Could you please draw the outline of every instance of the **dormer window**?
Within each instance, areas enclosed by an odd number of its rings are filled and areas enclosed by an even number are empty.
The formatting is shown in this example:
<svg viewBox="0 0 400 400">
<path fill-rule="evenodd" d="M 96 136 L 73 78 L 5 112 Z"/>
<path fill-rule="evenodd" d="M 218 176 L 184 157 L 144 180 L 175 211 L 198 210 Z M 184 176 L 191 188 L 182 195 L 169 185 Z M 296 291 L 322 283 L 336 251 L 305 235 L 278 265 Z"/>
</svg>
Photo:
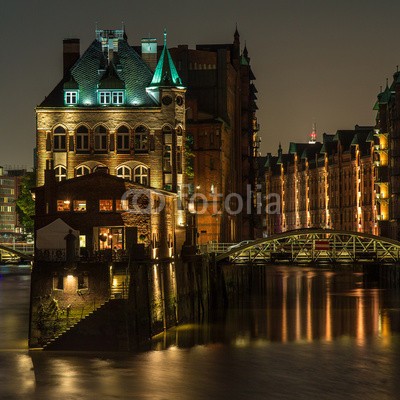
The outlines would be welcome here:
<svg viewBox="0 0 400 400">
<path fill-rule="evenodd" d="M 103 105 L 107 105 L 111 103 L 111 92 L 105 92 L 101 91 L 103 92 L 99 92 L 99 103 Z"/>
<path fill-rule="evenodd" d="M 123 91 L 116 91 L 112 92 L 112 100 L 113 104 L 123 104 L 124 102 L 124 95 Z"/>
<path fill-rule="evenodd" d="M 65 104 L 68 105 L 74 105 L 78 104 L 78 91 L 65 91 Z"/>
<path fill-rule="evenodd" d="M 99 104 L 104 105 L 120 105 L 124 104 L 124 91 L 118 90 L 99 90 L 98 98 L 99 100 Z"/>
</svg>

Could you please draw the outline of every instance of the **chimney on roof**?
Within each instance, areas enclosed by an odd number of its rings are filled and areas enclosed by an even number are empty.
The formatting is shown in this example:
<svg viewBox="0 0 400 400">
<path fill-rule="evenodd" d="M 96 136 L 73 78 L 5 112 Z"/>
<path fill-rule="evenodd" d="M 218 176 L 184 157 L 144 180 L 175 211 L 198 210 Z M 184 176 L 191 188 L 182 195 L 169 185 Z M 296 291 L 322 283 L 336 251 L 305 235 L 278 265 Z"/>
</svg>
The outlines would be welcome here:
<svg viewBox="0 0 400 400">
<path fill-rule="evenodd" d="M 64 39 L 63 42 L 63 69 L 64 77 L 70 69 L 80 57 L 80 40 L 78 39 Z"/>
<path fill-rule="evenodd" d="M 153 72 L 156 69 L 157 63 L 157 39 L 151 38 L 143 38 L 141 41 L 141 56 L 142 58 Z"/>
</svg>

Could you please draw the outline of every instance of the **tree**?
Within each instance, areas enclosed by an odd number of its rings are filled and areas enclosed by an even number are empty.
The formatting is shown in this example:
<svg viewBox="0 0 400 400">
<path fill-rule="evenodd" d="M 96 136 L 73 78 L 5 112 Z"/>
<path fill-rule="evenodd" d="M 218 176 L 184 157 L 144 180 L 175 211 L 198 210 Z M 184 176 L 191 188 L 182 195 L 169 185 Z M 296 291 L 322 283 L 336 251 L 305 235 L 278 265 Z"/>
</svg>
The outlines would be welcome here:
<svg viewBox="0 0 400 400">
<path fill-rule="evenodd" d="M 22 178 L 20 182 L 20 193 L 18 198 L 16 201 L 16 207 L 19 218 L 19 220 L 25 231 L 29 233 L 33 232 L 34 226 L 35 203 L 32 197 L 31 189 L 35 187 L 36 181 L 36 175 L 35 170 L 31 172 L 27 172 Z"/>
</svg>

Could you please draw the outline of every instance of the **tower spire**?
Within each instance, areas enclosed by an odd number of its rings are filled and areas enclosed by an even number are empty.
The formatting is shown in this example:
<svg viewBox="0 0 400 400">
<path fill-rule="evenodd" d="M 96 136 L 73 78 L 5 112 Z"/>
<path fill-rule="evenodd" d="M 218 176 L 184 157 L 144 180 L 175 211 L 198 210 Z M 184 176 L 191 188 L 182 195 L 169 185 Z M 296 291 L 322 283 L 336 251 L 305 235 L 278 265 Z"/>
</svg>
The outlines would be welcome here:
<svg viewBox="0 0 400 400">
<path fill-rule="evenodd" d="M 164 29 L 164 46 L 168 45 L 167 44 L 167 31 L 165 27 Z"/>
<path fill-rule="evenodd" d="M 317 133 L 316 128 L 316 124 L 314 121 L 312 127 L 312 133 L 311 131 L 310 137 L 309 144 L 314 144 L 316 143 Z"/>
</svg>

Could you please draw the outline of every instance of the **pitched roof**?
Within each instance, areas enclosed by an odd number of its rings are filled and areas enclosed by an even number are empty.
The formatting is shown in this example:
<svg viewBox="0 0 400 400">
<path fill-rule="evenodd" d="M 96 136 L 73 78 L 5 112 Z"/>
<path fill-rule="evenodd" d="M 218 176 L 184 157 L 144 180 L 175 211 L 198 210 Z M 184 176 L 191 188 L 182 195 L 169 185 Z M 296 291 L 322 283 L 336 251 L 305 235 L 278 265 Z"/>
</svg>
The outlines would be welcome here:
<svg viewBox="0 0 400 400">
<path fill-rule="evenodd" d="M 122 82 L 125 86 L 125 92 L 126 106 L 133 106 L 146 107 L 157 106 L 158 104 L 154 99 L 147 94 L 146 88 L 151 82 L 153 75 L 152 71 L 125 39 L 118 39 L 118 49 L 114 54 L 113 60 L 108 63 L 106 56 L 102 49 L 102 45 L 100 41 L 94 40 L 83 54 L 73 66 L 66 75 L 40 105 L 40 107 L 64 107 L 64 84 L 69 85 L 69 80 L 73 80 L 78 84 L 79 90 L 79 102 L 78 106 L 93 106 L 97 104 L 97 90 L 99 85 L 103 85 L 102 81 L 107 80 L 109 85 L 113 84 L 118 89 L 122 87 Z M 114 79 L 110 78 L 111 69 L 113 69 Z"/>
</svg>

